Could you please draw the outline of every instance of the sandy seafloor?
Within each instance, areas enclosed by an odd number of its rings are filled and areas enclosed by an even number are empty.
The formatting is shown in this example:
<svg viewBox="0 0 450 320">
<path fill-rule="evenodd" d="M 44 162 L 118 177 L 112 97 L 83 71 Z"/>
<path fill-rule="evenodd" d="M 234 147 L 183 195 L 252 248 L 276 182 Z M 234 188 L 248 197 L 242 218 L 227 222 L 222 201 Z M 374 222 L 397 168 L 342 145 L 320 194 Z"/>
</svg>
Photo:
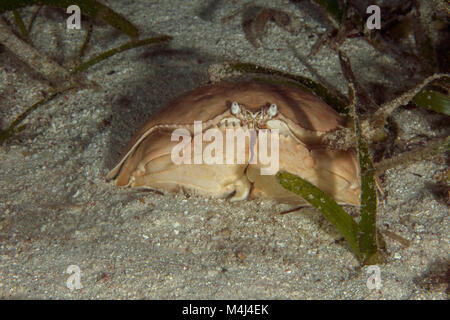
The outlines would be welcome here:
<svg viewBox="0 0 450 320">
<path fill-rule="evenodd" d="M 27 129 L 0 149 L 0 298 L 84 299 L 445 299 L 448 282 L 449 222 L 447 205 L 430 188 L 446 168 L 444 156 L 414 163 L 386 171 L 382 185 L 386 195 L 379 203 L 378 227 L 409 240 L 409 247 L 389 237 L 385 237 L 389 254 L 385 265 L 380 266 L 382 285 L 380 290 L 369 290 L 366 285 L 367 268 L 362 268 L 348 246 L 333 227 L 317 211 L 306 209 L 284 215 L 278 215 L 288 206 L 262 200 L 233 203 L 200 197 L 122 190 L 105 181 L 105 175 L 117 159 L 131 136 L 153 112 L 179 95 L 208 82 L 207 69 L 213 63 L 232 61 L 250 62 L 314 78 L 298 56 L 305 56 L 326 26 L 321 18 L 311 13 L 307 4 L 297 7 L 287 1 L 256 1 L 256 3 L 291 11 L 306 27 L 297 35 L 292 35 L 271 22 L 259 48 L 254 48 L 246 39 L 241 26 L 242 14 L 222 24 L 221 19 L 243 6 L 244 1 L 222 1 L 212 10 L 204 11 L 205 1 L 104 1 L 142 29 L 142 38 L 163 33 L 175 37 L 169 46 L 146 46 L 119 54 L 91 68 L 86 74 L 86 78 L 100 84 L 98 89 L 87 88 L 61 96 L 37 110 L 28 118 Z M 422 80 L 423 76 L 414 74 L 412 66 L 402 65 L 391 57 L 378 53 L 360 38 L 346 40 L 342 47 L 350 57 L 356 74 L 363 84 L 379 84 L 390 98 Z M 45 86 L 24 64 L 20 63 L 5 49 L 0 54 L 0 101 L 2 126 L 6 125 L 28 106 L 40 99 Z M 70 63 L 76 56 L 86 29 L 66 31 L 63 16 L 45 8 L 36 20 L 31 36 L 37 48 L 62 64 Z M 445 122 L 442 116 L 416 108 L 400 108 L 393 115 L 401 141 L 445 135 Z M 318 74 L 346 94 L 346 85 L 336 55 L 326 46 L 307 61 Z M 128 38 L 108 26 L 96 24 L 87 53 L 89 57 L 126 42 Z M 70 291 L 65 285 L 69 275 L 65 272 L 70 264 L 80 267 L 82 289 Z"/>
</svg>

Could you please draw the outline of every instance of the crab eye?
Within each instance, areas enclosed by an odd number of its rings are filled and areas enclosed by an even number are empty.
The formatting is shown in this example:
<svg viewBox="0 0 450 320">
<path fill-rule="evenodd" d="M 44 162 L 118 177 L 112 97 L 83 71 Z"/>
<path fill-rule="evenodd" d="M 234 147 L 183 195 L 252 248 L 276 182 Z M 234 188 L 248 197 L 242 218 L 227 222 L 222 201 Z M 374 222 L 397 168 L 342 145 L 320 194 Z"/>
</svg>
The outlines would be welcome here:
<svg viewBox="0 0 450 320">
<path fill-rule="evenodd" d="M 268 110 L 268 114 L 273 117 L 274 116 L 277 114 L 278 110 L 277 105 L 275 104 L 271 104 Z"/>
<path fill-rule="evenodd" d="M 233 115 L 237 115 L 241 110 L 239 105 L 235 100 L 233 103 L 232 101 L 231 108 L 231 112 Z"/>
</svg>

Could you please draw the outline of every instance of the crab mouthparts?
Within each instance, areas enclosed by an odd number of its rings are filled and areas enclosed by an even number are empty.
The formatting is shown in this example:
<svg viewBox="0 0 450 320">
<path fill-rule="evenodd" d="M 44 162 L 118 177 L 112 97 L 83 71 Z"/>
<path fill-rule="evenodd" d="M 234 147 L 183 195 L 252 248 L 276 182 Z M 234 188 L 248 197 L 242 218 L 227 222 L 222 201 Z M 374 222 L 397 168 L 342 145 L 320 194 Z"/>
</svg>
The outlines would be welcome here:
<svg viewBox="0 0 450 320">
<path fill-rule="evenodd" d="M 250 128 L 264 128 L 266 121 L 271 119 L 278 114 L 278 108 L 276 104 L 271 104 L 268 108 L 266 107 L 262 108 L 256 112 L 252 112 L 248 110 L 237 102 L 233 101 L 230 108 L 230 112 L 237 118 L 241 121 L 243 125 L 247 125 Z"/>
</svg>

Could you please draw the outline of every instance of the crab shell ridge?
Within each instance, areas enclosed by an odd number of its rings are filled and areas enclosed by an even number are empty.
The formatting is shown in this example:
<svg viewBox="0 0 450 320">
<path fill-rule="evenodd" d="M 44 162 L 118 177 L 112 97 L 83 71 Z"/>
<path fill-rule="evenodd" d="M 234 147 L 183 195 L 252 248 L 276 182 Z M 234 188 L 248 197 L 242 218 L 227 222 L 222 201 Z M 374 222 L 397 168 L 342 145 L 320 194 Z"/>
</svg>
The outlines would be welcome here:
<svg viewBox="0 0 450 320">
<path fill-rule="evenodd" d="M 267 129 L 280 129 L 279 154 L 279 168 L 298 175 L 316 185 L 340 203 L 358 205 L 360 192 L 359 177 L 359 168 L 354 150 L 332 150 L 321 144 L 322 136 L 344 124 L 344 120 L 337 112 L 315 96 L 293 87 L 252 82 L 235 83 L 224 82 L 199 88 L 180 97 L 151 117 L 132 138 L 117 165 L 107 174 L 107 179 L 114 179 L 117 186 L 143 187 L 163 191 L 172 191 L 185 190 L 192 193 L 216 197 L 225 197 L 233 195 L 232 200 L 242 200 L 249 196 L 267 198 L 289 203 L 304 204 L 303 200 L 293 193 L 282 188 L 278 183 L 275 176 L 264 176 L 259 174 L 259 166 L 250 164 L 222 165 L 191 164 L 175 165 L 170 160 L 170 152 L 174 145 L 170 140 L 170 134 L 174 129 L 183 128 L 193 133 L 194 121 L 202 121 L 203 131 L 210 128 L 223 128 L 226 120 L 237 118 L 230 111 L 233 100 L 244 106 L 248 111 L 255 112 L 276 103 L 278 110 L 277 115 L 266 123 Z"/>
</svg>

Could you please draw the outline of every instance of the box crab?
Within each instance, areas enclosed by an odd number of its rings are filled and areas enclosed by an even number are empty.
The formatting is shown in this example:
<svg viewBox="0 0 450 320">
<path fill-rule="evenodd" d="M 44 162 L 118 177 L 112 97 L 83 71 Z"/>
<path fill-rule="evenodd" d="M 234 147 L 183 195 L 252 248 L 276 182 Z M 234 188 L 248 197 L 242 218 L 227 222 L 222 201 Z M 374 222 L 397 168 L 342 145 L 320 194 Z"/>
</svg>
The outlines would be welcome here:
<svg viewBox="0 0 450 320">
<path fill-rule="evenodd" d="M 306 203 L 295 194 L 281 187 L 277 181 L 275 175 L 260 175 L 261 164 L 250 163 L 251 152 L 246 152 L 246 163 L 222 164 L 174 164 L 171 158 L 171 152 L 176 144 L 171 138 L 171 131 L 184 128 L 189 134 L 194 134 L 194 121 L 202 121 L 202 132 L 214 127 L 224 133 L 226 128 L 255 128 L 258 135 L 259 129 L 276 130 L 279 134 L 279 169 L 291 172 L 311 182 L 342 204 L 358 205 L 360 193 L 359 167 L 356 152 L 352 150 L 334 150 L 325 144 L 323 137 L 328 133 L 333 131 L 344 125 L 344 119 L 333 109 L 315 96 L 294 87 L 253 82 L 224 82 L 202 87 L 186 94 L 152 116 L 142 128 L 133 136 L 119 162 L 107 175 L 108 180 L 114 179 L 117 186 L 138 187 L 162 191 L 174 192 L 182 190 L 190 193 L 221 198 L 230 197 L 232 201 L 254 198 L 264 198 L 286 203 L 301 204 Z"/>
</svg>

